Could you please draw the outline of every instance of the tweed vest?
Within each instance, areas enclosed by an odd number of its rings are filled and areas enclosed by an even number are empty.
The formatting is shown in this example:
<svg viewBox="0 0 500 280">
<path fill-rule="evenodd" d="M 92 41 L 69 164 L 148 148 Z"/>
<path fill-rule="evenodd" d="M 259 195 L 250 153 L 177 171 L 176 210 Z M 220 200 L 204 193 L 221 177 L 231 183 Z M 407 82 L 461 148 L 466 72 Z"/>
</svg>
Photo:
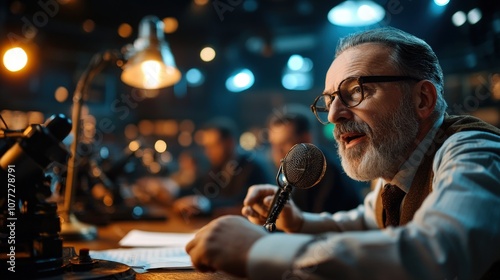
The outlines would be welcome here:
<svg viewBox="0 0 500 280">
<path fill-rule="evenodd" d="M 500 135 L 500 129 L 484 122 L 477 118 L 470 116 L 451 116 L 445 115 L 443 123 L 438 130 L 430 146 L 424 155 L 421 163 L 417 170 L 413 181 L 409 191 L 406 195 L 400 216 L 400 225 L 404 225 L 412 220 L 415 213 L 418 210 L 425 199 L 432 191 L 432 181 L 434 175 L 432 169 L 433 162 L 436 152 L 449 137 L 455 133 L 463 131 L 483 131 L 495 134 Z M 497 261 L 484 276 L 482 279 L 500 279 L 500 261 Z M 382 218 L 383 210 L 380 193 L 379 192 L 375 207 L 375 211 L 377 219 L 377 223 L 380 228 L 384 228 Z"/>
</svg>

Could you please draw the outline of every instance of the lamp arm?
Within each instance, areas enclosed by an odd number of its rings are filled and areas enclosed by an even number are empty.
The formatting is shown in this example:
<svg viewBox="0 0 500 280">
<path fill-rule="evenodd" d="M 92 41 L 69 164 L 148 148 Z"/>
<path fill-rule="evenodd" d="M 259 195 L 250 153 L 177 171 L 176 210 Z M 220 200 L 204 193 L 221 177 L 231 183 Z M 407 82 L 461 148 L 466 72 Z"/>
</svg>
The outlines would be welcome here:
<svg viewBox="0 0 500 280">
<path fill-rule="evenodd" d="M 90 63 L 81 75 L 76 86 L 73 96 L 72 121 L 72 129 L 74 137 L 70 148 L 71 154 L 68 160 L 68 166 L 64 196 L 64 220 L 67 222 L 72 211 L 72 205 L 74 197 L 74 192 L 75 182 L 77 178 L 77 162 L 78 156 L 77 152 L 78 148 L 80 133 L 80 122 L 82 107 L 87 95 L 88 89 L 93 78 L 107 65 L 111 63 L 122 64 L 123 56 L 119 51 L 113 50 L 109 50 L 95 54 L 91 59 Z"/>
</svg>

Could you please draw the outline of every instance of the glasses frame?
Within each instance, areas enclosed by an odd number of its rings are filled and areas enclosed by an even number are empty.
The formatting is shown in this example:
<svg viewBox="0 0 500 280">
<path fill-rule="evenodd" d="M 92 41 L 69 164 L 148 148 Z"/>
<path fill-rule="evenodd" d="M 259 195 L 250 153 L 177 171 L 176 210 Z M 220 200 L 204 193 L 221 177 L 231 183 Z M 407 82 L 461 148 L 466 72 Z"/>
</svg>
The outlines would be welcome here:
<svg viewBox="0 0 500 280">
<path fill-rule="evenodd" d="M 322 121 L 318 114 L 318 110 L 316 105 L 320 98 L 324 96 L 331 96 L 331 102 L 334 101 L 336 96 L 338 96 L 343 105 L 348 108 L 352 108 L 358 106 L 365 98 L 363 88 L 363 84 L 370 83 L 375 83 L 396 82 L 412 80 L 413 81 L 421 81 L 422 79 L 410 76 L 350 76 L 341 81 L 338 86 L 337 91 L 330 93 L 324 93 L 316 97 L 313 103 L 310 107 L 311 110 L 318 120 L 321 123 L 325 125 L 329 123 L 329 121 L 326 122 Z M 349 105 L 344 99 L 340 93 L 340 88 L 345 81 L 355 78 L 357 82 L 361 89 L 361 99 L 357 104 L 353 105 Z M 328 111 L 324 111 L 328 113 L 330 109 L 328 104 Z"/>
</svg>

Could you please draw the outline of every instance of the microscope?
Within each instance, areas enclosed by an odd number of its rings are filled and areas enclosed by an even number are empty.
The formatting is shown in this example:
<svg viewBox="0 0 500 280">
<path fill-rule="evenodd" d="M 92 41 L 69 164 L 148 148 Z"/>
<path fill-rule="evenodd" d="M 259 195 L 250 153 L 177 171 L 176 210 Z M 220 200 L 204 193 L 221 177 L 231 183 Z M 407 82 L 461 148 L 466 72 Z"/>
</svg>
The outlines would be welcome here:
<svg viewBox="0 0 500 280">
<path fill-rule="evenodd" d="M 0 151 L 0 179 L 2 187 L 0 194 L 0 268 L 3 274 L 7 273 L 18 276 L 23 275 L 29 276 L 34 275 L 42 276 L 60 273 L 63 266 L 62 245 L 62 240 L 59 235 L 61 225 L 57 211 L 57 203 L 47 201 L 52 194 L 52 190 L 60 181 L 58 174 L 62 172 L 69 156 L 69 152 L 61 142 L 71 131 L 71 121 L 63 115 L 55 115 L 48 119 L 44 125 L 34 123 L 23 130 L 2 130 L 0 137 L 3 142 Z"/>
<path fill-rule="evenodd" d="M 134 277 L 131 269 L 122 264 L 96 260 L 92 260 L 88 254 L 88 250 L 79 256 L 75 254 L 73 248 L 63 248 L 63 240 L 60 235 L 61 223 L 57 209 L 57 202 L 53 199 L 58 186 L 62 185 L 62 176 L 65 172 L 70 154 L 61 141 L 70 133 L 72 127 L 71 120 L 61 114 L 50 117 L 44 124 L 32 124 L 22 130 L 12 130 L 4 129 L 0 130 L 0 194 L 0 271 L 1 279 L 31 279 L 35 278 L 52 279 L 64 279 L 74 277 L 85 279 L 82 275 L 92 275 L 92 269 L 105 270 L 105 273 L 122 266 L 121 271 L 122 275 L 129 273 Z"/>
</svg>

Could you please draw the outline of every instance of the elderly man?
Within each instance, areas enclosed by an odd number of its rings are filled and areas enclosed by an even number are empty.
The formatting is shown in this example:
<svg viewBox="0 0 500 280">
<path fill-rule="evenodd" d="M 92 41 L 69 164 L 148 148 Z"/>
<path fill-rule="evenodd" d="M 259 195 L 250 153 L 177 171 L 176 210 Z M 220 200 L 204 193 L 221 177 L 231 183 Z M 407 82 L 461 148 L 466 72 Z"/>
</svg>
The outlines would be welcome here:
<svg viewBox="0 0 500 280">
<path fill-rule="evenodd" d="M 335 123 L 334 133 L 343 167 L 350 177 L 360 180 L 379 179 L 377 186 L 365 199 L 364 204 L 353 210 L 332 215 L 303 213 L 291 203 L 285 207 L 277 221 L 277 227 L 288 233 L 269 233 L 240 217 L 226 217 L 213 221 L 198 232 L 196 236 L 186 247 L 196 268 L 202 271 L 218 270 L 254 279 L 500 279 L 500 130 L 475 118 L 464 116 L 448 116 L 445 112 L 446 104 L 443 98 L 443 75 L 436 56 L 427 43 L 405 32 L 392 28 L 380 28 L 351 35 L 340 41 L 335 58 L 326 76 L 325 91 L 311 107 L 320 121 Z M 263 224 L 275 187 L 268 185 L 257 185 L 249 189 L 242 212 L 255 224 Z"/>
</svg>

